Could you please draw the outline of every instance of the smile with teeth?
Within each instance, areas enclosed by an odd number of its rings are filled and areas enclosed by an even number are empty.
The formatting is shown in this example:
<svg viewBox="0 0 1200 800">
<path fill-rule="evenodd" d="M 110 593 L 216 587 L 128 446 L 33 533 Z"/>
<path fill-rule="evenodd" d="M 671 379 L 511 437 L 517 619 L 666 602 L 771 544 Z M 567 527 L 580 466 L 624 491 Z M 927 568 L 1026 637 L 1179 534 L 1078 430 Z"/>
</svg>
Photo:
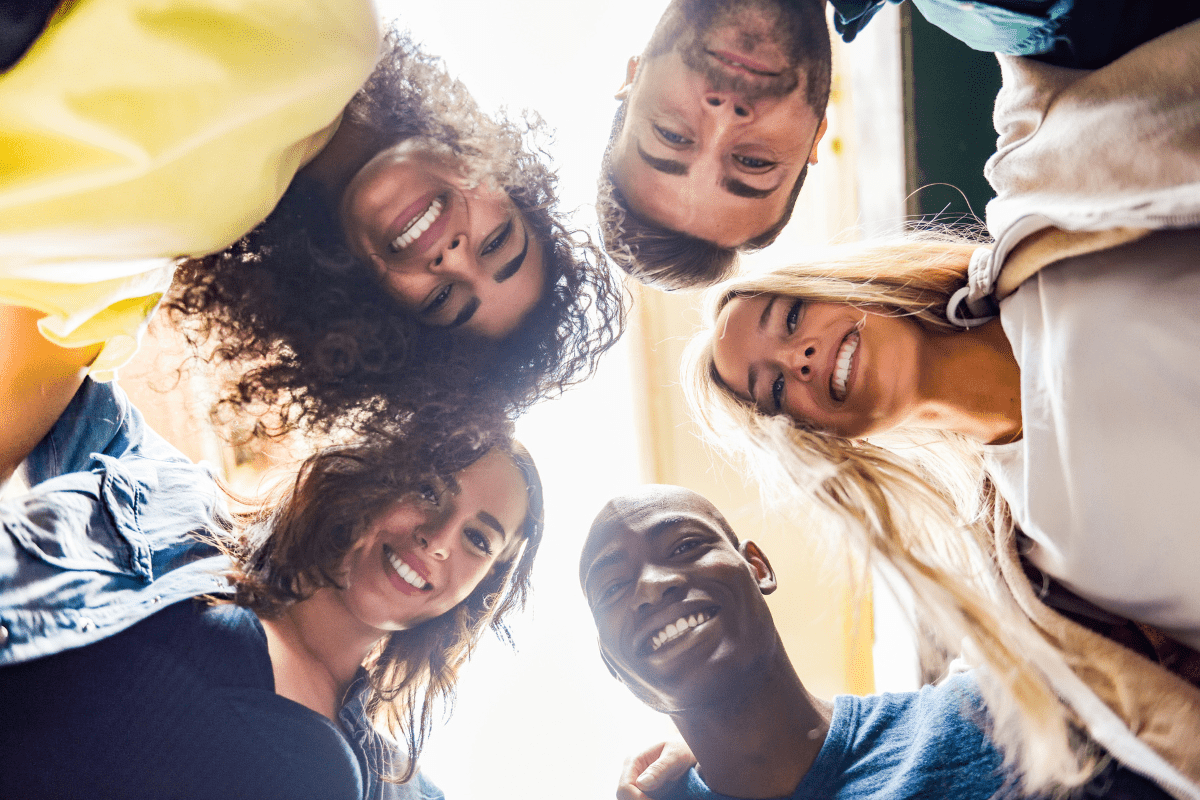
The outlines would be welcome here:
<svg viewBox="0 0 1200 800">
<path fill-rule="evenodd" d="M 847 392 L 847 382 L 852 369 L 854 356 L 861 339 L 859 332 L 854 329 L 842 342 L 830 380 L 830 386 L 831 394 L 834 400 L 840 402 L 846 398 Z"/>
<path fill-rule="evenodd" d="M 401 560 L 397 554 L 387 545 L 383 545 L 383 551 L 389 562 L 401 579 L 410 585 L 422 591 L 426 591 L 432 589 L 432 585 L 426 581 L 414 570 Z"/>
<path fill-rule="evenodd" d="M 656 651 L 665 644 L 676 639 L 684 633 L 712 619 L 716 612 L 711 610 L 697 612 L 685 618 L 681 617 L 673 623 L 669 623 L 661 630 L 651 637 L 650 641 L 653 651 Z"/>
<path fill-rule="evenodd" d="M 436 221 L 442 212 L 444 205 L 442 198 L 438 197 L 433 200 L 424 212 L 407 225 L 398 237 L 391 242 L 390 249 L 394 252 L 398 252 L 412 244 Z"/>
</svg>

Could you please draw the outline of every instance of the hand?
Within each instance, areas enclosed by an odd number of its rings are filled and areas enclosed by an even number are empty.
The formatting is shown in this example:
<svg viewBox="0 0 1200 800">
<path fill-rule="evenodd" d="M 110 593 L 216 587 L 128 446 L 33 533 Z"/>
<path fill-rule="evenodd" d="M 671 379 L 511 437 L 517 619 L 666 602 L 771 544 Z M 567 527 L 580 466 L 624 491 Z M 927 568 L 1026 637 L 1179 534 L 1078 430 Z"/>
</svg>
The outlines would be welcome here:
<svg viewBox="0 0 1200 800">
<path fill-rule="evenodd" d="M 624 762 L 616 794 L 617 800 L 650 800 L 650 793 L 662 790 L 684 775 L 690 767 L 696 763 L 696 759 L 686 744 L 680 741 L 672 741 L 655 744 Z"/>
</svg>

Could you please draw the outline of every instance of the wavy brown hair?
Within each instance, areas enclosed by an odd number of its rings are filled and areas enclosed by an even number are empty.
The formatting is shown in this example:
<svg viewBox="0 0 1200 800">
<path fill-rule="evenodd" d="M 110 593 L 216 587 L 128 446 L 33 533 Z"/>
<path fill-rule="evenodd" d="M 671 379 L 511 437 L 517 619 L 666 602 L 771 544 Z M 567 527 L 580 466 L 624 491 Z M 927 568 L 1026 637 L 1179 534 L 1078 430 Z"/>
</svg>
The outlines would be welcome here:
<svg viewBox="0 0 1200 800">
<path fill-rule="evenodd" d="M 305 461 L 288 494 L 273 507 L 242 516 L 240 536 L 218 538 L 217 545 L 235 560 L 231 575 L 236 603 L 269 618 L 324 587 L 338 587 L 343 559 L 376 518 L 400 500 L 414 496 L 433 481 L 448 479 L 487 453 L 498 450 L 509 456 L 525 478 L 528 507 L 518 538 L 522 542 L 505 561 L 499 561 L 466 599 L 445 614 L 411 629 L 393 632 L 378 642 L 364 663 L 370 688 L 365 703 L 366 716 L 406 743 L 409 756 L 406 766 L 384 777 L 401 782 L 411 779 L 438 708 L 452 709 L 458 672 L 488 628 L 511 644 L 505 616 L 523 607 L 529 594 L 531 569 L 543 535 L 544 508 L 540 476 L 528 451 L 504 432 L 472 433 L 460 431 L 435 442 L 417 435 L 321 451 Z"/>
<path fill-rule="evenodd" d="M 569 227 L 555 207 L 557 179 L 538 140 L 545 138 L 541 120 L 527 116 L 519 122 L 485 115 L 459 81 L 450 78 L 439 60 L 420 51 L 407 35 L 393 30 L 386 36 L 383 59 L 346 109 L 344 120 L 367 132 L 380 149 L 417 136 L 436 142 L 455 156 L 466 177 L 491 180 L 505 189 L 544 246 L 546 281 L 541 298 L 517 331 L 500 341 L 484 342 L 467 332 L 424 326 L 393 299 L 374 269 L 349 254 L 337 215 L 337 203 L 314 180 L 298 175 L 268 219 L 226 250 L 181 264 L 167 306 L 176 317 L 190 319 L 185 328 L 194 345 L 209 344 L 215 362 L 235 363 L 242 371 L 221 402 L 235 410 L 253 406 L 274 408 L 281 429 L 302 425 L 321 430 L 347 425 L 355 427 L 415 410 L 445 392 L 493 396 L 512 413 L 589 376 L 624 328 L 622 287 L 587 234 Z"/>
</svg>

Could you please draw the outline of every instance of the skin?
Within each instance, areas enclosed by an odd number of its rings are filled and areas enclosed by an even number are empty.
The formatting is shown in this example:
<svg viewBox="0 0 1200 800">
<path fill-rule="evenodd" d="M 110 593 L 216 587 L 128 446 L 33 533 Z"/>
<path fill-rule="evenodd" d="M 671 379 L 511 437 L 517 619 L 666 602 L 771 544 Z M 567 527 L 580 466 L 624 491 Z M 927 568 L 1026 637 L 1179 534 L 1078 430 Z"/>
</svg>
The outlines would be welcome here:
<svg viewBox="0 0 1200 800">
<path fill-rule="evenodd" d="M 391 632 L 410 629 L 447 612 L 464 600 L 493 569 L 515 557 L 527 508 L 526 485 L 520 471 L 507 455 L 494 450 L 458 474 L 454 486 L 432 487 L 424 499 L 399 501 L 378 517 L 343 560 L 342 587 L 323 587 L 273 619 L 263 619 L 278 693 L 335 720 L 343 695 L 371 648 Z M 430 587 L 420 590 L 401 580 L 385 555 L 385 547 L 423 577 Z"/>
<path fill-rule="evenodd" d="M 346 119 L 326 146 L 301 172 L 324 186 L 331 196 L 340 198 L 338 212 L 351 253 L 377 268 L 400 304 L 429 326 L 459 326 L 487 338 L 499 339 L 516 329 L 542 296 L 545 281 L 544 244 L 530 233 L 526 249 L 527 223 L 505 192 L 485 182 L 474 186 L 425 141 L 414 138 L 398 143 L 381 140 L 379 133 Z M 445 225 L 431 231 L 437 233 L 395 253 L 391 247 L 406 219 L 397 219 L 414 203 L 432 196 L 443 197 Z"/>
<path fill-rule="evenodd" d="M 5 333 L 0 339 L 0 375 L 5 376 L 0 387 L 0 450 L 0 487 L 6 482 L 41 439 L 47 434 L 83 382 L 89 366 L 101 352 L 102 343 L 80 348 L 63 348 L 48 341 L 37 328 L 37 323 L 45 314 L 36 310 L 18 306 L 0 305 L 0 329 Z"/>
<path fill-rule="evenodd" d="M 429 325 L 462 327 L 489 338 L 500 338 L 514 330 L 540 297 L 544 281 L 543 246 L 506 193 L 486 182 L 473 186 L 450 164 L 419 140 L 408 140 L 379 152 L 354 175 L 343 193 L 339 212 L 351 253 L 375 266 L 401 304 Z M 444 207 L 427 234 L 399 250 L 395 243 L 407 225 L 421 216 L 435 196 Z"/>
<path fill-rule="evenodd" d="M 806 77 L 790 60 L 772 32 L 771 21 L 757 10 L 696 34 L 700 45 L 695 58 L 687 58 L 683 45 L 690 33 L 664 54 L 630 59 L 624 85 L 616 97 L 627 100 L 625 123 L 613 147 L 614 180 L 633 211 L 666 227 L 726 247 L 737 247 L 766 231 L 783 216 L 789 194 L 805 163 L 817 163 L 816 148 L 826 129 L 826 120 L 817 116 L 805 98 Z M 772 93 L 783 79 L 794 88 L 780 97 Z"/>
<path fill-rule="evenodd" d="M 611 672 L 645 703 L 670 715 L 698 761 L 703 779 L 717 792 L 742 798 L 769 798 L 789 795 L 813 763 L 828 730 L 831 706 L 806 691 L 788 660 L 764 599 L 776 586 L 775 576 L 763 551 L 750 541 L 735 548 L 718 511 L 700 495 L 678 487 L 650 486 L 610 501 L 594 522 L 581 555 L 580 580 L 596 623 L 601 654 Z M 710 618 L 654 650 L 653 639 L 668 623 L 701 612 Z"/>
<path fill-rule="evenodd" d="M 960 333 L 929 329 L 910 317 L 887 313 L 885 309 L 802 301 L 791 297 L 763 294 L 732 299 L 717 317 L 712 354 L 716 370 L 728 388 L 769 415 L 783 413 L 800 423 L 846 438 L 860 438 L 902 428 L 927 428 L 959 432 L 985 443 L 999 443 L 1020 438 L 1020 371 L 998 320 Z M 855 341 L 843 397 L 832 377 L 839 360 Z"/>
</svg>

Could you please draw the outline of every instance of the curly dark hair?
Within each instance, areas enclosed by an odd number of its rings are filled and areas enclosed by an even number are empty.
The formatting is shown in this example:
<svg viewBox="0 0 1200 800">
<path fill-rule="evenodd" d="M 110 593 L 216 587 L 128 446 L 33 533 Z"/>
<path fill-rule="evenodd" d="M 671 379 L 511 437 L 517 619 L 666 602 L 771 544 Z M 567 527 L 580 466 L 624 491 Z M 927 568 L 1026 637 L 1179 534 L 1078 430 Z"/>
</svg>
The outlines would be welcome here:
<svg viewBox="0 0 1200 800">
<path fill-rule="evenodd" d="M 539 143 L 544 125 L 528 115 L 521 123 L 485 116 L 460 82 L 450 78 L 439 60 L 420 51 L 407 35 L 392 29 L 386 37 L 382 61 L 346 109 L 344 120 L 366 130 L 380 149 L 419 135 L 453 152 L 468 178 L 488 178 L 502 185 L 544 245 L 546 281 L 542 297 L 515 332 L 500 341 L 483 341 L 469 333 L 425 326 L 398 305 L 373 267 L 350 255 L 337 216 L 337 205 L 317 182 L 301 174 L 294 179 L 275 210 L 259 226 L 224 251 L 182 263 L 167 305 L 174 315 L 195 320 L 186 330 L 194 345 L 214 342 L 213 359 L 244 369 L 221 402 L 233 408 L 271 407 L 281 431 L 301 425 L 323 431 L 338 427 L 360 428 L 379 418 L 394 418 L 436 400 L 451 408 L 456 399 L 485 397 L 513 414 L 592 375 L 599 358 L 623 332 L 625 317 L 622 286 L 586 233 L 568 228 L 555 208 L 557 180 Z"/>
<path fill-rule="evenodd" d="M 671 229 L 632 211 L 615 180 L 612 152 L 625 123 L 627 100 L 620 100 L 601 162 L 596 205 L 601 241 L 610 258 L 627 273 L 646 285 L 668 291 L 709 286 L 729 277 L 736 271 L 738 254 L 758 251 L 773 243 L 790 220 L 809 168 L 805 163 L 791 189 L 782 214 L 769 228 L 737 247 L 726 247 Z M 806 76 L 806 100 L 819 119 L 824 117 L 831 86 L 831 48 L 823 1 L 793 0 L 788 5 L 796 19 L 794 28 L 799 37 L 796 48 L 800 68 Z M 709 16 L 716 7 L 734 7 L 741 1 L 675 0 L 661 18 L 642 57 L 655 57 L 673 48 L 680 25 L 699 12 L 698 5 L 713 6 L 702 10 Z"/>
<path fill-rule="evenodd" d="M 374 438 L 368 443 L 326 449 L 305 460 L 291 489 L 280 503 L 231 523 L 236 535 L 214 535 L 215 545 L 232 557 L 233 602 L 269 618 L 325 587 L 339 587 L 340 568 L 347 553 L 381 513 L 436 479 L 446 480 L 486 454 L 497 450 L 506 454 L 524 476 L 528 508 L 518 536 L 522 544 L 492 570 L 464 600 L 448 612 L 411 629 L 393 632 L 379 641 L 364 663 L 370 690 L 365 703 L 366 716 L 405 740 L 410 758 L 401 770 L 390 759 L 371 753 L 385 779 L 401 782 L 411 779 L 438 708 L 452 708 L 458 672 L 485 631 L 491 628 L 502 640 L 512 643 L 504 618 L 525 605 L 530 589 L 530 573 L 544 531 L 544 508 L 540 476 L 528 451 L 505 432 L 495 430 L 482 434 L 465 430 L 434 438 L 420 435 Z"/>
</svg>

